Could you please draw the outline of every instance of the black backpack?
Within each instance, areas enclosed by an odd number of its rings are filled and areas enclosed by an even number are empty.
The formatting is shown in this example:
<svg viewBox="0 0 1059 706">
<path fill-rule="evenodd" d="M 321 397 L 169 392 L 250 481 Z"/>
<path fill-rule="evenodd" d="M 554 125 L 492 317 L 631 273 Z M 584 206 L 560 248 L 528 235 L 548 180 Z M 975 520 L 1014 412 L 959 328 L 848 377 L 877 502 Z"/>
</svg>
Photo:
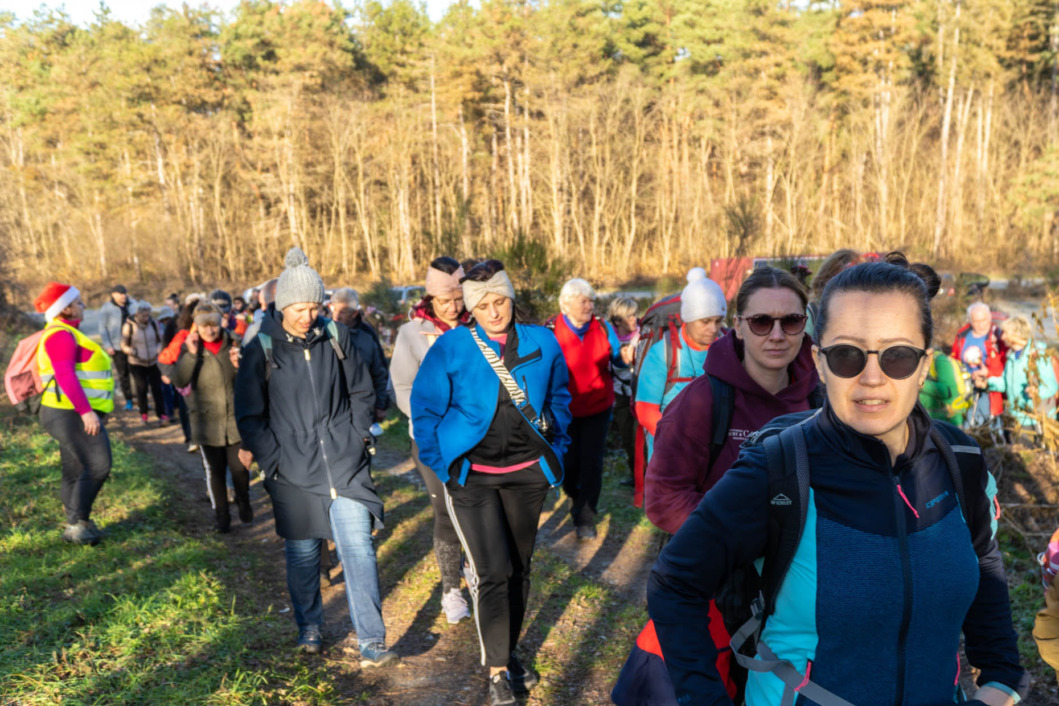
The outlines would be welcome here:
<svg viewBox="0 0 1059 706">
<path fill-rule="evenodd" d="M 773 673 L 785 683 L 787 692 L 803 695 L 821 706 L 853 706 L 848 702 L 812 682 L 788 661 L 779 659 L 760 639 L 761 630 L 769 615 L 774 611 L 776 598 L 799 544 L 806 520 L 810 480 L 810 470 L 803 425 L 820 413 L 816 410 L 785 415 L 775 419 L 753 434 L 744 442 L 744 446 L 762 445 L 766 453 L 770 498 L 767 539 L 761 576 L 751 565 L 737 570 L 717 594 L 715 601 L 724 618 L 726 627 L 732 636 L 731 647 L 737 664 L 750 671 Z M 961 508 L 968 508 L 967 489 L 976 489 L 975 478 L 978 468 L 972 457 L 981 455 L 980 447 L 968 443 L 968 438 L 954 426 L 933 420 L 930 436 L 945 460 Z M 999 509 L 994 497 L 991 503 Z"/>
</svg>

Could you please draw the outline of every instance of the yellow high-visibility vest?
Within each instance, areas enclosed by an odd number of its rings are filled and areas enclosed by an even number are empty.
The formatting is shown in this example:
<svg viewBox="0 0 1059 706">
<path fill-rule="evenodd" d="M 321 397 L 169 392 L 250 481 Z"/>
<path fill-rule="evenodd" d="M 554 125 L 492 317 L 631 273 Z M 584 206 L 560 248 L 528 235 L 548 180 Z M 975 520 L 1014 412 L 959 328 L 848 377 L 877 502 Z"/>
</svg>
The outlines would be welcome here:
<svg viewBox="0 0 1059 706">
<path fill-rule="evenodd" d="M 91 351 L 93 355 L 85 362 L 75 362 L 75 373 L 92 409 L 101 413 L 111 413 L 114 408 L 114 384 L 111 359 L 101 346 L 75 328 L 56 320 L 49 323 L 41 337 L 37 355 L 38 368 L 44 390 L 40 405 L 57 409 L 73 410 L 74 406 L 67 396 L 61 392 L 55 380 L 55 372 L 52 362 L 45 349 L 45 342 L 50 336 L 59 331 L 67 331 L 75 337 L 77 345 Z"/>
</svg>

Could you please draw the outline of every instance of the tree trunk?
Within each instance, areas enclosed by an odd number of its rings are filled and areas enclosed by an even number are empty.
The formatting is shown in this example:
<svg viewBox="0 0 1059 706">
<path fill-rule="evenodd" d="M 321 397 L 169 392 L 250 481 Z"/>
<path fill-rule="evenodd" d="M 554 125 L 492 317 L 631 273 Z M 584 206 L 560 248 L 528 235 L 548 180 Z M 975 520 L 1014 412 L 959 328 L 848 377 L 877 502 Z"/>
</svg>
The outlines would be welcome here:
<svg viewBox="0 0 1059 706">
<path fill-rule="evenodd" d="M 942 253 L 942 241 L 946 226 L 948 151 L 948 145 L 951 126 L 952 107 L 955 88 L 960 29 L 959 24 L 962 0 L 956 0 L 954 22 L 952 56 L 944 107 L 943 120 L 940 141 L 940 154 L 938 184 L 938 194 L 932 255 L 936 258 Z M 943 28 L 939 28 L 939 32 L 943 32 Z"/>
</svg>

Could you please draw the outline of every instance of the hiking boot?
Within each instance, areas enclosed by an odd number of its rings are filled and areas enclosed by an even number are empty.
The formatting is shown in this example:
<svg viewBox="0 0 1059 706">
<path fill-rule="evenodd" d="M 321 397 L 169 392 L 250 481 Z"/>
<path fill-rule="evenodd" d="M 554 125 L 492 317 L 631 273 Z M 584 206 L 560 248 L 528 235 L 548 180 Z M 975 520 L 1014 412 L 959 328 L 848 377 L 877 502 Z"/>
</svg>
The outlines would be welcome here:
<svg viewBox="0 0 1059 706">
<path fill-rule="evenodd" d="M 166 415 L 162 414 L 159 418 L 159 426 L 166 426 L 169 424 L 170 418 Z"/>
<path fill-rule="evenodd" d="M 94 523 L 89 520 L 80 520 L 73 524 L 68 524 L 62 536 L 65 541 L 72 543 L 86 545 L 97 545 L 102 538 L 102 535 L 96 527 Z"/>
<path fill-rule="evenodd" d="M 511 686 L 514 693 L 523 695 L 527 694 L 530 689 L 538 684 L 539 680 L 539 676 L 531 669 L 524 668 L 514 654 L 512 654 L 507 665 L 508 673 Z"/>
<path fill-rule="evenodd" d="M 192 443 L 188 445 L 187 450 L 188 453 L 194 453 L 198 452 L 200 448 L 198 444 L 196 444 Z"/>
<path fill-rule="evenodd" d="M 490 677 L 489 683 L 490 706 L 513 706 L 518 703 L 513 692 L 507 671 Z"/>
<path fill-rule="evenodd" d="M 215 516 L 215 532 L 224 534 L 230 532 L 231 520 L 227 509 L 222 513 L 218 512 Z"/>
<path fill-rule="evenodd" d="M 246 524 L 250 524 L 253 520 L 254 515 L 252 506 L 248 497 L 237 499 L 239 517 L 242 523 Z"/>
<path fill-rule="evenodd" d="M 319 654 L 322 649 L 322 637 L 319 626 L 311 625 L 299 630 L 297 646 L 303 653 L 313 655 Z"/>
<path fill-rule="evenodd" d="M 456 624 L 462 619 L 472 617 L 467 603 L 462 594 L 459 588 L 452 588 L 442 596 L 442 606 L 448 623 L 452 624 Z"/>
<path fill-rule="evenodd" d="M 576 535 L 579 540 L 584 541 L 592 540 L 597 538 L 597 533 L 593 525 L 580 525 L 576 527 Z"/>
<path fill-rule="evenodd" d="M 361 668 L 380 667 L 399 662 L 400 658 L 397 653 L 391 650 L 387 650 L 385 644 L 381 641 L 374 641 L 360 648 L 361 659 L 360 664 Z"/>
</svg>

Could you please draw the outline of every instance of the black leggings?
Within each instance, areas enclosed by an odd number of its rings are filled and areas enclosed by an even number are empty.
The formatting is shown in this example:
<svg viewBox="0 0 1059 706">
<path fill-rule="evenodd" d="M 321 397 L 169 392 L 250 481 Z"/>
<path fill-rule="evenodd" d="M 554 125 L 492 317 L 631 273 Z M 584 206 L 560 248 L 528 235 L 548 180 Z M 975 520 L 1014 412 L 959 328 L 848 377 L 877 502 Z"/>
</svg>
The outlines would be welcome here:
<svg viewBox="0 0 1059 706">
<path fill-rule="evenodd" d="M 441 576 L 444 593 L 460 586 L 460 542 L 445 502 L 444 486 L 433 471 L 420 461 L 418 446 L 413 438 L 412 442 L 412 452 L 417 471 L 427 488 L 434 516 L 434 532 L 433 537 L 435 554 Z"/>
<path fill-rule="evenodd" d="M 616 430 L 620 447 L 625 453 L 630 474 L 630 479 L 635 480 L 635 434 L 636 420 L 633 413 L 631 397 L 623 395 L 616 395 L 613 411 L 613 420 Z"/>
<path fill-rule="evenodd" d="M 593 525 L 601 492 L 603 463 L 606 446 L 607 435 L 612 409 L 609 409 L 591 416 L 573 418 L 569 428 L 571 442 L 565 456 L 563 490 L 571 499 L 572 506 L 571 510 L 575 525 Z"/>
<path fill-rule="evenodd" d="M 109 476 L 112 462 L 111 449 L 106 429 L 102 425 L 98 434 L 91 436 L 85 432 L 82 419 L 76 411 L 42 407 L 40 413 L 41 425 L 59 443 L 62 472 L 61 497 L 69 525 L 89 518 L 93 503 L 98 493 Z M 100 414 L 101 421 L 105 419 L 105 415 Z"/>
<path fill-rule="evenodd" d="M 445 486 L 448 506 L 470 564 L 468 579 L 482 651 L 483 667 L 506 667 L 520 634 L 527 606 L 530 586 L 530 566 L 540 515 L 549 486 L 538 463 L 528 468 L 504 474 L 489 474 L 471 471 L 463 487 L 452 480 Z"/>
<path fill-rule="evenodd" d="M 131 401 L 133 396 L 130 380 L 130 366 L 127 355 L 119 350 L 115 350 L 112 360 L 117 374 L 116 377 L 120 385 L 125 401 Z"/>
<path fill-rule="evenodd" d="M 200 445 L 205 472 L 208 492 L 211 504 L 218 518 L 229 518 L 229 506 L 226 481 L 227 471 L 231 473 L 236 498 L 239 503 L 248 503 L 249 472 L 238 458 L 239 444 L 225 446 Z"/>
<path fill-rule="evenodd" d="M 129 365 L 130 371 L 135 381 L 137 403 L 141 416 L 149 413 L 148 400 L 148 386 L 150 386 L 155 405 L 156 414 L 160 417 L 165 414 L 165 405 L 162 390 L 161 374 L 157 365 L 142 366 L 138 365 Z"/>
</svg>

